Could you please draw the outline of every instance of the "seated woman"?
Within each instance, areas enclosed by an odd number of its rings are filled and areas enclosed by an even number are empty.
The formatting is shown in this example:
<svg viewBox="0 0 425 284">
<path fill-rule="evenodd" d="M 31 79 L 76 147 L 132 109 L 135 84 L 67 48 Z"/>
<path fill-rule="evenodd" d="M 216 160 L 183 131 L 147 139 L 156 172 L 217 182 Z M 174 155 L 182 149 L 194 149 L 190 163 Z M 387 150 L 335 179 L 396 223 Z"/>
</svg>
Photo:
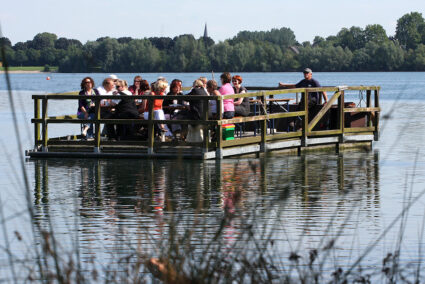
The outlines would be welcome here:
<svg viewBox="0 0 425 284">
<path fill-rule="evenodd" d="M 146 80 L 142 80 L 140 84 L 141 95 L 150 95 L 151 91 L 150 85 L 148 81 Z M 147 100 L 140 100 L 140 99 L 136 101 L 136 106 L 137 104 L 139 113 L 143 114 L 145 110 L 147 102 Z"/>
<path fill-rule="evenodd" d="M 230 83 L 231 81 L 231 76 L 229 72 L 223 72 L 220 77 L 222 85 L 219 90 L 220 94 L 223 95 L 234 94 L 234 92 L 233 88 Z M 235 100 L 231 99 L 224 99 L 223 102 L 224 109 L 223 116 L 224 119 L 229 119 L 233 118 L 235 113 L 235 109 L 233 101 Z"/>
<path fill-rule="evenodd" d="M 235 112 L 235 116 L 248 116 L 250 112 L 250 108 L 249 97 L 245 97 L 243 98 L 238 98 L 234 100 Z M 232 77 L 233 88 L 236 95 L 237 94 L 247 93 L 247 89 L 245 87 L 241 86 L 242 81 L 242 77 L 238 75 L 236 75 Z"/>
<path fill-rule="evenodd" d="M 219 91 L 217 90 L 218 86 L 216 81 L 214 80 L 209 80 L 208 82 L 207 80 L 206 87 L 207 91 L 210 96 L 219 96 L 221 95 Z M 212 119 L 218 119 L 217 102 L 216 100 L 209 100 L 209 118 Z M 223 113 L 223 108 L 222 111 Z"/>
<path fill-rule="evenodd" d="M 94 80 L 90 77 L 85 77 L 81 83 L 81 90 L 79 93 L 80 96 L 85 96 L 85 98 L 79 99 L 79 103 L 77 113 L 77 117 L 80 119 L 94 119 L 95 115 L 95 105 L 94 101 L 89 97 L 92 96 L 99 95 L 98 91 L 94 87 Z M 82 132 L 81 134 L 83 139 L 93 139 L 94 136 L 93 131 L 93 123 L 82 123 Z"/>
<path fill-rule="evenodd" d="M 142 95 L 143 93 L 141 86 L 142 78 L 142 77 L 138 75 L 134 77 L 133 85 L 132 85 L 127 89 L 134 95 Z"/>
<path fill-rule="evenodd" d="M 170 88 L 170 92 L 167 93 L 167 96 L 171 96 L 184 95 L 182 91 L 182 81 L 178 79 L 174 79 L 171 83 Z M 177 105 L 175 104 L 183 105 L 183 100 L 175 100 L 177 99 L 172 100 L 168 99 L 164 99 L 163 106 L 164 112 L 166 116 L 169 115 L 173 114 L 177 111 L 175 110 L 173 111 L 168 108 L 171 104 Z"/>
<path fill-rule="evenodd" d="M 180 120 L 201 120 L 204 112 L 204 101 L 200 100 L 189 100 L 189 104 L 188 108 L 179 112 L 173 119 Z M 207 92 L 204 88 L 204 82 L 198 79 L 193 82 L 193 89 L 185 96 L 208 96 Z M 182 126 L 183 125 L 173 124 L 172 127 L 174 134 L 181 132 L 181 137 L 186 137 L 187 129 L 186 125 Z"/>
<path fill-rule="evenodd" d="M 190 100 L 189 103 L 188 115 L 188 119 L 199 120 L 202 118 L 203 110 L 204 112 L 204 106 L 203 108 L 204 101 L 200 100 Z M 187 94 L 188 96 L 192 95 L 201 96 L 208 96 L 208 94 L 204 88 L 204 84 L 202 80 L 198 79 L 194 81 L 192 90 Z"/>
<path fill-rule="evenodd" d="M 135 100 L 129 100 L 121 99 L 113 100 L 117 102 L 115 109 L 115 113 L 113 117 L 116 119 L 135 119 L 139 118 L 139 113 L 136 106 Z M 130 137 L 134 134 L 133 131 L 133 127 L 129 124 L 117 124 L 117 131 L 114 136 L 113 124 L 111 129 L 108 126 L 108 134 L 111 133 L 109 138 L 117 138 L 121 139 Z M 116 85 L 117 95 L 122 96 L 131 96 L 132 94 L 127 88 L 127 82 L 124 80 L 117 80 Z"/>
<path fill-rule="evenodd" d="M 168 85 L 167 81 L 163 80 L 157 80 L 153 85 L 153 89 L 151 93 L 151 95 L 156 96 L 165 96 L 165 90 L 167 89 Z M 157 99 L 153 100 L 153 105 L 154 119 L 157 120 L 165 120 L 165 115 L 163 109 L 162 110 L 163 99 Z M 172 136 L 172 134 L 169 130 L 166 124 L 159 124 L 160 132 L 165 133 L 166 136 Z M 144 115 L 144 119 L 147 120 L 149 119 L 149 103 L 146 103 L 146 105 Z"/>
</svg>

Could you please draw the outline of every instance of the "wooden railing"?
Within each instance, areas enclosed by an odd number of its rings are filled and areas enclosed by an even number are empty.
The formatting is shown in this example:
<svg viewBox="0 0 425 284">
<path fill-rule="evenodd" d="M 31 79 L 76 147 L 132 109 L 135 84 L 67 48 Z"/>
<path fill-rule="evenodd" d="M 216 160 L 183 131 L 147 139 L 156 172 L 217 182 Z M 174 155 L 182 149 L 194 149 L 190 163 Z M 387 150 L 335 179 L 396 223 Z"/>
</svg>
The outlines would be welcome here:
<svg viewBox="0 0 425 284">
<path fill-rule="evenodd" d="M 268 88 L 268 91 L 262 90 L 248 93 L 222 96 L 184 96 L 185 101 L 199 100 L 203 101 L 204 111 L 200 120 L 154 120 L 153 100 L 160 99 L 172 100 L 177 99 L 182 99 L 182 96 L 96 96 L 90 97 L 95 103 L 95 119 L 77 119 L 75 115 L 48 117 L 48 105 L 50 100 L 72 100 L 76 101 L 82 97 L 74 94 L 59 94 L 33 95 L 34 105 L 34 117 L 32 121 L 34 125 L 35 148 L 45 151 L 52 145 L 83 145 L 92 146 L 95 152 L 100 151 L 101 145 L 123 145 L 144 146 L 148 147 L 148 154 L 154 152 L 155 147 L 168 146 L 192 146 L 201 147 L 204 153 L 214 149 L 219 157 L 222 148 L 251 144 L 259 144 L 265 152 L 267 141 L 294 139 L 301 139 L 303 146 L 307 145 L 307 139 L 314 137 L 353 135 L 357 133 L 373 133 L 376 141 L 379 134 L 379 86 L 353 86 L 351 87 L 332 87 L 310 88 L 286 89 Z M 119 99 L 139 99 L 148 100 L 149 106 L 149 119 L 101 119 L 100 101 L 106 99 Z M 256 115 L 227 119 L 209 120 L 208 115 L 208 100 L 217 100 L 217 112 L 221 118 L 223 99 L 234 99 L 243 97 L 255 97 L 260 106 L 259 111 Z M 156 141 L 154 135 L 154 127 L 156 123 L 190 125 L 202 125 L 205 135 L 202 143 L 193 143 L 182 141 L 170 141 L 166 142 Z M 148 126 L 148 141 L 101 141 L 101 128 L 101 124 L 136 124 Z M 48 124 L 80 124 L 83 123 L 94 123 L 94 141 L 63 140 L 55 138 L 49 138 L 48 131 Z M 284 95 L 286 94 L 303 94 L 304 102 L 304 109 L 295 111 L 271 113 L 267 109 L 267 101 L 277 95 Z M 250 136 L 237 138 L 229 141 L 224 141 L 222 135 L 222 125 L 233 123 L 254 123 L 259 125 L 260 132 L 258 136 Z M 308 92 L 325 92 L 334 93 L 314 118 L 308 118 Z M 294 131 L 267 133 L 268 122 L 275 119 L 301 120 L 301 128 Z M 366 107 L 345 108 L 344 95 L 346 91 L 366 91 Z M 336 107 L 338 111 L 338 127 L 334 129 L 315 130 L 315 127 L 330 109 Z M 344 113 L 360 112 L 366 114 L 366 127 L 345 127 Z M 209 132 L 215 127 L 216 139 L 211 141 Z M 259 90 L 263 87 L 254 87 Z"/>
</svg>

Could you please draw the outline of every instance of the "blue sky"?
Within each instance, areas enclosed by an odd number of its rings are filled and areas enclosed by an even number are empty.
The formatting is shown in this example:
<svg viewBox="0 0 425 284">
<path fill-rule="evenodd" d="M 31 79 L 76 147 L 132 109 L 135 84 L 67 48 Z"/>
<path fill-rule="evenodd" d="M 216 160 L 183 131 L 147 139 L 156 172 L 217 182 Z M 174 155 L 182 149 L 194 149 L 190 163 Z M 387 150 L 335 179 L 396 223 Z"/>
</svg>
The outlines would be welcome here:
<svg viewBox="0 0 425 284">
<path fill-rule="evenodd" d="M 265 31 L 275 28 L 287 27 L 293 30 L 299 42 L 310 41 L 317 35 L 324 37 L 336 34 L 344 27 L 358 26 L 362 28 L 369 24 L 381 24 L 389 35 L 394 35 L 397 21 L 402 15 L 413 11 L 420 12 L 425 16 L 425 0 L 408 0 L 404 1 L 394 0 L 329 0 L 319 1 L 307 0 L 301 1 L 263 0 L 259 1 L 247 0 L 230 0 L 204 1 L 182 0 L 143 1 L 79 0 L 68 1 L 60 0 L 18 0 L 12 1 L 2 0 L 0 18 L 3 34 L 14 43 L 31 39 L 38 33 L 43 32 L 55 33 L 59 37 L 74 38 L 84 42 L 106 36 L 116 37 L 129 36 L 135 38 L 141 38 L 155 36 L 165 36 L 172 37 L 183 34 L 192 34 L 197 38 L 202 35 L 205 23 L 207 23 L 209 34 L 216 42 L 231 38 L 241 30 L 258 31 Z"/>
</svg>

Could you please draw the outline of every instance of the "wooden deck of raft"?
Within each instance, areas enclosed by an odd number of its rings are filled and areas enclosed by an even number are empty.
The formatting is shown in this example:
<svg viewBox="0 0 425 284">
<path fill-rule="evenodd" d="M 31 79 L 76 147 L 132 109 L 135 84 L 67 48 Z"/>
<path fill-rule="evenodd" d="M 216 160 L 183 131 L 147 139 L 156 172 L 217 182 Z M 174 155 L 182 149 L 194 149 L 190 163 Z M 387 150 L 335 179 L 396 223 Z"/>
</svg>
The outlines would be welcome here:
<svg viewBox="0 0 425 284">
<path fill-rule="evenodd" d="M 34 105 L 34 148 L 25 152 L 28 157 L 105 158 L 178 158 L 201 159 L 221 159 L 225 157 L 264 153 L 279 150 L 288 150 L 297 153 L 306 150 L 326 147 L 338 151 L 347 147 L 371 147 L 372 141 L 377 141 L 379 136 L 379 86 L 335 87 L 284 89 L 253 87 L 247 89 L 260 91 L 218 97 L 212 96 L 185 96 L 185 101 L 202 100 L 206 111 L 209 100 L 217 100 L 217 109 L 221 117 L 221 105 L 224 99 L 247 97 L 256 98 L 260 106 L 267 106 L 270 99 L 278 95 L 290 95 L 326 91 L 329 97 L 328 103 L 323 106 L 314 118 L 308 118 L 308 111 L 307 107 L 303 110 L 276 112 L 266 107 L 259 107 L 257 114 L 246 117 L 238 117 L 231 119 L 209 120 L 207 111 L 203 112 L 203 119 L 195 121 L 191 120 L 169 120 L 159 121 L 153 119 L 153 103 L 148 103 L 151 107 L 148 120 L 129 119 L 100 119 L 100 99 L 116 98 L 116 96 L 94 96 L 96 111 L 94 120 L 86 120 L 78 119 L 74 116 L 48 117 L 48 100 L 72 100 L 75 105 L 81 97 L 74 94 L 61 94 L 33 95 Z M 155 138 L 154 127 L 156 123 L 201 125 L 204 130 L 204 138 L 202 142 L 194 143 L 183 141 L 159 141 Z M 102 124 L 142 124 L 148 127 L 148 135 L 147 140 L 106 141 L 101 135 Z M 94 141 L 83 141 L 72 135 L 64 137 L 48 137 L 48 124 L 80 124 L 84 122 L 94 123 L 95 135 Z M 223 140 L 222 126 L 226 124 L 239 124 L 245 126 L 250 126 L 233 140 Z M 365 92 L 365 107 L 346 107 L 344 96 L 346 92 Z M 287 127 L 283 129 L 274 129 L 272 122 L 287 125 L 290 120 L 299 120 L 301 128 L 297 131 L 290 131 Z M 347 126 L 346 116 L 360 114 L 364 122 L 360 127 Z M 332 123 L 333 127 L 325 129 L 320 128 L 320 123 L 332 112 Z M 146 99 L 150 101 L 165 97 L 151 96 L 137 96 L 137 99 Z M 304 106 L 308 106 L 308 95 L 304 95 Z M 134 96 L 121 96 L 120 99 L 136 99 Z M 181 99 L 181 96 L 167 96 L 166 99 Z M 211 130 L 215 130 L 216 140 L 210 137 Z M 251 129 L 254 124 L 256 129 Z"/>
</svg>

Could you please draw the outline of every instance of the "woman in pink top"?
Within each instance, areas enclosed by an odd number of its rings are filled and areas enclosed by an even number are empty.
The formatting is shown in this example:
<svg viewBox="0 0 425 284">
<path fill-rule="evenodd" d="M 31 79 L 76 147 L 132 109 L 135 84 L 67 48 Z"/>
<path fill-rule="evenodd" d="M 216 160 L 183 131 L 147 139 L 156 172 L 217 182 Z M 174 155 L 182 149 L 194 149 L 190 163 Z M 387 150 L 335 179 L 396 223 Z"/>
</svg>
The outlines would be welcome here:
<svg viewBox="0 0 425 284">
<path fill-rule="evenodd" d="M 231 81 L 231 74 L 228 72 L 224 72 L 220 77 L 222 85 L 219 90 L 219 91 L 221 95 L 225 95 L 234 94 L 234 90 L 230 83 Z M 234 100 L 232 99 L 224 99 L 223 102 L 224 109 L 223 116 L 224 119 L 229 119 L 234 117 L 235 111 L 234 104 Z"/>
</svg>

